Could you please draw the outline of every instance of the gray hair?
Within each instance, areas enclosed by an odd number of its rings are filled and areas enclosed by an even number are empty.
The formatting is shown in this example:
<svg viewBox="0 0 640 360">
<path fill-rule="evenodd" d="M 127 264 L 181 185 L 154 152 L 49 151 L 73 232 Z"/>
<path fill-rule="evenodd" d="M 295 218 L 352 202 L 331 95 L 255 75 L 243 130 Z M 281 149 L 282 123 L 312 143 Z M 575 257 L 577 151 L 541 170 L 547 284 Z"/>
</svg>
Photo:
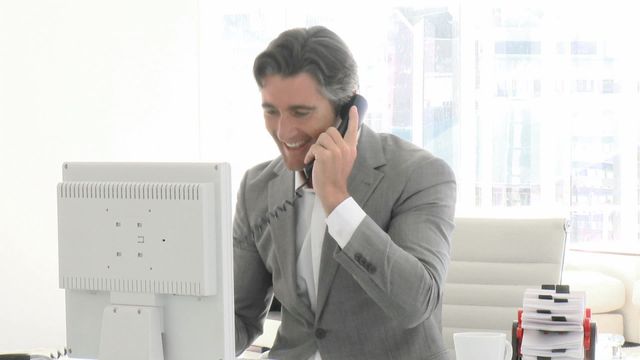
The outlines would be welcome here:
<svg viewBox="0 0 640 360">
<path fill-rule="evenodd" d="M 259 87 L 263 86 L 262 80 L 266 77 L 272 75 L 280 75 L 284 77 L 294 76 L 303 73 L 309 74 L 317 81 L 321 94 L 326 97 L 336 110 L 347 101 L 358 90 L 358 82 L 357 65 L 348 47 L 340 37 L 330 30 L 321 26 L 314 26 L 309 28 L 297 28 L 288 30 L 282 33 L 268 45 L 266 49 L 255 58 L 253 69 L 254 76 Z"/>
</svg>

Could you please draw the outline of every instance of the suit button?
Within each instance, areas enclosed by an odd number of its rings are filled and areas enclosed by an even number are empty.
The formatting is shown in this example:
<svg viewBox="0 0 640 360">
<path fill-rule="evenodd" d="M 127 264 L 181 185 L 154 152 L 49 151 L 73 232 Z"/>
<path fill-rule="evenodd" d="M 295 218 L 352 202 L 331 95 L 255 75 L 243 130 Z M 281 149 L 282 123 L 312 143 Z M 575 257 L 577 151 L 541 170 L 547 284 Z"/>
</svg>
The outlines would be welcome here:
<svg viewBox="0 0 640 360">
<path fill-rule="evenodd" d="M 362 254 L 358 253 L 356 253 L 354 257 L 357 263 L 366 268 L 367 260 Z"/>
<path fill-rule="evenodd" d="M 326 336 L 327 332 L 326 330 L 321 328 L 317 328 L 315 331 L 315 337 L 320 340 L 324 339 Z"/>
<path fill-rule="evenodd" d="M 374 274 L 375 273 L 377 269 L 375 265 L 371 264 L 370 263 L 367 269 L 367 270 L 370 274 Z"/>
</svg>

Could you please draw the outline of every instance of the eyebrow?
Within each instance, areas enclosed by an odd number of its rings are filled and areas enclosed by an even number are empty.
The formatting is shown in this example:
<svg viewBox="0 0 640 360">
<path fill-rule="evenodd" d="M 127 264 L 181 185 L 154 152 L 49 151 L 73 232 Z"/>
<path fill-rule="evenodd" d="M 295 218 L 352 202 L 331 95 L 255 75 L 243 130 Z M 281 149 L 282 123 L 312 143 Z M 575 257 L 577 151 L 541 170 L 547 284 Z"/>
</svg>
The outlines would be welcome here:
<svg viewBox="0 0 640 360">
<path fill-rule="evenodd" d="M 293 105 L 288 108 L 289 111 L 297 111 L 301 110 L 306 111 L 312 111 L 316 109 L 318 107 L 313 106 L 301 105 Z M 277 108 L 272 104 L 267 102 L 263 102 L 262 104 L 262 108 L 265 109 L 269 108 L 269 109 L 273 108 Z"/>
</svg>

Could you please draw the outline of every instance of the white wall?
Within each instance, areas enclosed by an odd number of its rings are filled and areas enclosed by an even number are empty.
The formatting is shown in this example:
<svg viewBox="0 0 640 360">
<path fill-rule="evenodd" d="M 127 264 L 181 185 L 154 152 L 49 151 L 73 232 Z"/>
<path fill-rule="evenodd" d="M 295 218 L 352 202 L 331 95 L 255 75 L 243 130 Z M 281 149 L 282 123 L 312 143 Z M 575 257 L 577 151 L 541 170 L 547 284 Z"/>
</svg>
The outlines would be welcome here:
<svg viewBox="0 0 640 360">
<path fill-rule="evenodd" d="M 145 0 L 113 1 L 83 0 L 1 0 L 0 6 L 0 245 L 0 351 L 37 348 L 60 348 L 65 345 L 64 322 L 64 293 L 58 287 L 57 258 L 56 185 L 61 179 L 61 164 L 65 161 L 228 161 L 232 163 L 234 191 L 242 173 L 249 165 L 274 156 L 274 147 L 262 128 L 258 93 L 237 94 L 233 82 L 235 71 L 239 82 L 250 83 L 252 58 L 234 58 L 233 49 L 222 47 L 218 37 L 220 24 L 211 1 L 184 0 L 158 1 Z M 234 63 L 235 68 L 220 66 Z"/>
</svg>

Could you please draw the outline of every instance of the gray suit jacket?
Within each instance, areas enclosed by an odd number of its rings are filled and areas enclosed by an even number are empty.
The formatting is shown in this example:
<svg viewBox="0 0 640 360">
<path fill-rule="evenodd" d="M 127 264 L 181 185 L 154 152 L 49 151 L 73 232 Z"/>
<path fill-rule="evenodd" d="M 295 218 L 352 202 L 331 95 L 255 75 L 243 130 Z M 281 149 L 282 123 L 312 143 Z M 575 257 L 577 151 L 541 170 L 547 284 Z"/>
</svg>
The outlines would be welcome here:
<svg viewBox="0 0 640 360">
<path fill-rule="evenodd" d="M 239 191 L 234 223 L 234 256 L 236 331 L 236 352 L 241 353 L 262 331 L 263 322 L 274 294 L 282 304 L 282 322 L 270 354 L 271 358 L 305 360 L 318 349 L 323 359 L 448 359 L 441 333 L 441 313 L 442 293 L 450 256 L 450 237 L 453 227 L 456 187 L 454 174 L 446 163 L 427 152 L 392 135 L 378 134 L 363 125 L 358 145 L 358 155 L 348 182 L 348 190 L 367 215 L 356 230 L 347 246 L 342 250 L 329 234 L 325 236 L 321 260 L 316 314 L 311 311 L 305 295 L 298 294 L 296 282 L 295 212 L 292 205 L 283 203 L 294 199 L 294 173 L 285 167 L 281 158 L 256 166 L 245 174 Z M 265 214 L 275 212 L 279 214 L 271 218 L 268 225 L 264 224 Z"/>
</svg>

